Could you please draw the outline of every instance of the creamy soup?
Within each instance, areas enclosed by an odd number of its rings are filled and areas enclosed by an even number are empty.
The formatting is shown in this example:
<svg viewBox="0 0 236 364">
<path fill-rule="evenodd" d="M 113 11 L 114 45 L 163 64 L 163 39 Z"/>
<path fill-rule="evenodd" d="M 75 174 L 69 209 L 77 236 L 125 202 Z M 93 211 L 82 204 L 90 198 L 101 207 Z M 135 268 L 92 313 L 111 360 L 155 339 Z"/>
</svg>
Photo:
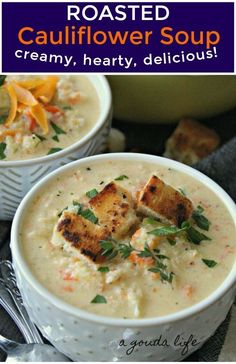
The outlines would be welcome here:
<svg viewBox="0 0 236 364">
<path fill-rule="evenodd" d="M 58 297 L 76 307 L 101 315 L 123 318 L 142 318 L 166 315 L 188 307 L 202 300 L 214 291 L 223 281 L 230 271 L 235 260 L 236 250 L 236 238 L 235 223 L 221 200 L 203 184 L 177 170 L 149 163 L 107 160 L 100 162 L 92 162 L 54 179 L 35 199 L 28 210 L 22 225 L 21 240 L 25 257 L 31 270 L 43 286 Z"/>
<path fill-rule="evenodd" d="M 79 140 L 89 132 L 96 122 L 99 115 L 99 100 L 95 89 L 87 77 L 81 76 L 7 76 L 0 87 L 0 161 L 28 159 L 51 154 L 59 151 L 65 148 Z"/>
</svg>

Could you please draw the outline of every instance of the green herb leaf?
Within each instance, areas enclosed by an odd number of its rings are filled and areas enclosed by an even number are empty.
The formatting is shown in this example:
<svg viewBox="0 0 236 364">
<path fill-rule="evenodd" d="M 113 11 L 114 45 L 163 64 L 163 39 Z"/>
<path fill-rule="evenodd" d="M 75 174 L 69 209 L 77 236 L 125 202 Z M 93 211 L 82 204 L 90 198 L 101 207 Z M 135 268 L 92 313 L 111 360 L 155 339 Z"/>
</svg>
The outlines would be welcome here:
<svg viewBox="0 0 236 364">
<path fill-rule="evenodd" d="M 4 152 L 6 148 L 6 143 L 2 142 L 1 144 L 0 142 L 0 160 L 2 160 L 6 158 L 6 156 Z"/>
<path fill-rule="evenodd" d="M 201 241 L 206 240 L 210 240 L 212 239 L 203 234 L 194 228 L 193 227 L 189 227 L 186 232 L 187 232 L 187 236 L 189 240 L 190 241 L 195 244 L 198 245 L 199 245 Z"/>
<path fill-rule="evenodd" d="M 120 175 L 119 177 L 115 178 L 115 181 L 123 181 L 125 179 L 129 179 L 129 177 L 125 175 Z"/>
<path fill-rule="evenodd" d="M 0 75 L 0 86 L 2 86 L 7 76 L 5 75 Z"/>
<path fill-rule="evenodd" d="M 77 212 L 78 216 L 82 210 L 83 207 L 82 204 L 81 204 L 78 202 L 74 200 L 73 201 L 73 206 L 76 206 L 78 208 Z"/>
<path fill-rule="evenodd" d="M 66 105 L 61 108 L 64 110 L 72 110 L 72 107 L 68 105 Z"/>
<path fill-rule="evenodd" d="M 180 188 L 179 189 L 179 190 L 183 196 L 186 196 L 186 193 L 184 189 Z"/>
<path fill-rule="evenodd" d="M 108 258 L 108 259 L 112 259 L 116 257 L 118 254 L 117 243 L 116 241 L 111 239 L 112 240 L 102 240 L 99 242 L 101 245 L 102 251 L 103 249 L 102 255 Z"/>
<path fill-rule="evenodd" d="M 148 217 L 149 218 L 145 218 L 144 217 L 143 222 L 146 226 L 146 224 L 154 225 L 159 223 L 160 221 L 160 220 Z"/>
<path fill-rule="evenodd" d="M 186 230 L 189 226 L 188 224 L 184 225 L 182 224 L 181 228 L 178 228 L 174 226 L 165 226 L 157 228 L 147 233 L 157 236 L 165 236 L 174 235 Z"/>
<path fill-rule="evenodd" d="M 144 250 L 142 252 L 141 250 L 138 254 L 138 256 L 144 258 L 148 257 L 152 257 L 152 256 L 151 252 Z"/>
<path fill-rule="evenodd" d="M 109 267 L 105 266 L 102 266 L 97 269 L 100 273 L 101 272 L 104 273 L 109 272 Z"/>
<path fill-rule="evenodd" d="M 204 263 L 210 268 L 212 268 L 216 266 L 217 264 L 218 263 L 213 260 L 203 259 L 202 258 L 203 263 Z"/>
<path fill-rule="evenodd" d="M 104 251 L 104 253 L 113 250 L 114 246 L 112 241 L 110 240 L 101 240 L 100 242 L 101 246 Z"/>
<path fill-rule="evenodd" d="M 95 197 L 98 193 L 99 192 L 95 189 L 93 189 L 91 190 L 86 192 L 86 196 L 89 198 L 91 198 Z"/>
<path fill-rule="evenodd" d="M 57 125 L 55 123 L 51 122 L 51 125 L 53 129 L 57 135 L 64 134 L 66 134 L 66 132 Z"/>
<path fill-rule="evenodd" d="M 209 229 L 210 223 L 208 219 L 203 215 L 202 216 L 203 208 L 200 206 L 198 206 L 196 210 L 193 212 L 192 217 L 196 223 L 198 227 L 204 230 L 208 231 Z"/>
<path fill-rule="evenodd" d="M 91 302 L 92 303 L 100 304 L 104 303 L 107 303 L 106 298 L 104 296 L 100 295 L 96 295 Z"/>
<path fill-rule="evenodd" d="M 35 134 L 37 138 L 41 141 L 45 141 L 47 139 L 43 136 L 38 134 Z"/>
<path fill-rule="evenodd" d="M 138 254 L 138 256 L 143 258 L 148 257 L 153 257 L 153 254 L 150 249 L 147 243 L 145 243 L 144 248 L 144 250 L 140 251 Z"/>
<path fill-rule="evenodd" d="M 7 115 L 4 115 L 0 116 L 0 125 L 4 124 L 7 118 Z"/>
<path fill-rule="evenodd" d="M 59 139 L 57 135 L 56 135 L 52 137 L 53 140 L 57 142 L 59 142 Z"/>
<path fill-rule="evenodd" d="M 95 224 L 97 224 L 98 220 L 98 219 L 90 209 L 86 209 L 79 212 L 79 213 L 81 216 Z"/>
<path fill-rule="evenodd" d="M 165 259 L 170 260 L 170 258 L 166 256 L 161 254 L 158 254 L 156 255 L 158 259 L 164 260 Z"/>
<path fill-rule="evenodd" d="M 196 211 L 201 214 L 202 213 L 204 212 L 204 208 L 202 206 L 198 205 Z"/>
<path fill-rule="evenodd" d="M 68 209 L 68 206 L 63 209 L 58 213 L 58 217 L 61 217 L 64 211 Z"/>
<path fill-rule="evenodd" d="M 167 281 L 168 283 L 172 283 L 174 274 L 173 272 L 169 273 L 165 272 L 161 269 L 157 267 L 153 267 L 155 268 L 149 268 L 148 270 L 151 272 L 155 273 L 159 273 L 162 281 Z"/>
<path fill-rule="evenodd" d="M 167 240 L 171 246 L 177 245 L 176 244 L 176 240 L 175 240 L 171 238 L 167 237 Z"/>
<path fill-rule="evenodd" d="M 56 153 L 62 150 L 62 148 L 51 148 L 47 154 L 48 155 Z"/>
<path fill-rule="evenodd" d="M 119 244 L 119 252 L 121 256 L 121 258 L 125 259 L 129 257 L 132 251 L 134 251 L 134 248 L 129 244 L 130 245 L 124 244 Z"/>
</svg>

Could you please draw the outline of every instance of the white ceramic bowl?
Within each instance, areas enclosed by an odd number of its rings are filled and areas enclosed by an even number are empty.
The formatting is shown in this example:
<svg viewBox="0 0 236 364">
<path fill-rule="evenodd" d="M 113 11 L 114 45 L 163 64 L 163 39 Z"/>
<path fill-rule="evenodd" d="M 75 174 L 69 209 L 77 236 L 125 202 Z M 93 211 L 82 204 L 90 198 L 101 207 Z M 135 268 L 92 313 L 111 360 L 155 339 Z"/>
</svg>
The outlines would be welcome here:
<svg viewBox="0 0 236 364">
<path fill-rule="evenodd" d="M 84 157 L 100 153 L 106 148 L 106 142 L 110 127 L 112 116 L 112 101 L 110 88 L 105 76 L 99 75 L 87 75 L 90 81 L 96 89 L 100 103 L 100 114 L 98 119 L 93 127 L 83 138 L 60 151 L 54 154 L 44 156 L 20 161 L 0 161 L 0 220 L 11 220 L 21 200 L 34 184 L 47 174 L 61 166 Z"/>
<path fill-rule="evenodd" d="M 183 164 L 160 157 L 138 154 L 119 153 L 100 155 L 83 159 L 60 168 L 44 178 L 28 193 L 21 203 L 17 211 L 13 222 L 11 238 L 11 246 L 13 261 L 19 287 L 26 307 L 32 319 L 46 338 L 59 350 L 75 361 L 179 361 L 197 349 L 210 337 L 225 318 L 234 299 L 236 287 L 236 263 L 221 286 L 208 297 L 200 302 L 188 308 L 166 316 L 141 319 L 122 319 L 99 316 L 76 308 L 56 297 L 40 284 L 31 272 L 24 258 L 19 238 L 22 221 L 32 200 L 46 188 L 48 182 L 58 177 L 61 173 L 92 162 L 107 160 L 124 160 L 145 162 L 146 161 L 176 169 L 194 177 L 216 193 L 222 200 L 232 216 L 236 225 L 236 208 L 234 203 L 228 195 L 213 181 L 201 173 Z M 143 341 L 153 342 L 161 337 L 159 344 L 166 340 L 169 346 L 137 346 L 131 355 L 126 355 L 129 346 L 118 345 L 122 339 L 126 344 Z M 184 345 L 184 341 L 191 341 L 187 346 L 177 346 L 177 338 L 180 334 L 180 342 Z M 194 346 L 192 340 L 196 340 Z"/>
</svg>

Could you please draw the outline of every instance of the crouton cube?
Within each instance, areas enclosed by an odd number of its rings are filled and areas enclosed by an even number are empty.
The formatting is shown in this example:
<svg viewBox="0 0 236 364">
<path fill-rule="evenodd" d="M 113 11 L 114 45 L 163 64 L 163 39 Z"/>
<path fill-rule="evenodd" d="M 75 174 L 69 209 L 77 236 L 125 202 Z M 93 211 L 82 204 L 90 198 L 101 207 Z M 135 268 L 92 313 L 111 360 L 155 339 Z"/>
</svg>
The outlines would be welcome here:
<svg viewBox="0 0 236 364">
<path fill-rule="evenodd" d="M 196 163 L 200 160 L 204 158 L 214 151 L 219 145 L 220 139 L 217 133 L 213 130 L 198 122 L 191 119 L 182 119 L 173 133 L 169 138 L 166 143 L 166 148 L 164 154 L 165 157 L 177 160 L 186 164 L 192 165 Z"/>
<path fill-rule="evenodd" d="M 102 227 L 98 225 L 93 223 L 81 216 L 69 211 L 64 211 L 62 215 L 55 226 L 51 242 L 53 244 L 61 247 L 65 250 L 75 255 L 79 254 L 85 257 L 91 261 L 98 262 L 103 262 L 105 258 L 101 255 L 102 251 L 100 243 L 101 240 L 106 240 L 109 236 L 108 231 Z"/>
<path fill-rule="evenodd" d="M 105 227 L 111 234 L 112 238 L 119 239 L 129 232 L 130 229 L 139 221 L 135 213 L 134 208 L 134 203 L 131 194 L 125 189 L 121 187 L 117 184 L 112 182 L 103 187 L 105 188 L 88 202 L 90 206 L 99 220 L 99 224 Z"/>
<path fill-rule="evenodd" d="M 142 213 L 147 216 L 152 216 L 160 219 L 164 222 L 171 223 L 178 226 L 183 222 L 189 219 L 192 213 L 193 209 L 192 202 L 186 197 L 172 187 L 166 184 L 160 179 L 157 176 L 153 175 L 148 181 L 139 195 L 138 200 L 138 211 Z"/>
</svg>

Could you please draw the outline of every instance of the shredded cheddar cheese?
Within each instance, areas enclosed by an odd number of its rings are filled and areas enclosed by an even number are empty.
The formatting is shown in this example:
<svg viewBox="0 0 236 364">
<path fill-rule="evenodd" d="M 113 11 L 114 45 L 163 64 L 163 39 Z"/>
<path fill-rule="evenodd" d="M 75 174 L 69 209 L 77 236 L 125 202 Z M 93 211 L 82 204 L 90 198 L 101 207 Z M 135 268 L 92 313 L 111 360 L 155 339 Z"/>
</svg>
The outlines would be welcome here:
<svg viewBox="0 0 236 364">
<path fill-rule="evenodd" d="M 10 109 L 9 114 L 6 120 L 5 125 L 6 126 L 10 126 L 14 120 L 16 116 L 17 110 L 17 97 L 14 86 L 12 84 L 8 84 L 10 85 L 7 85 L 7 89 L 9 94 L 10 100 Z"/>
<path fill-rule="evenodd" d="M 37 87 L 36 88 L 33 92 L 34 97 L 46 104 L 50 102 L 55 94 L 57 81 L 58 81 L 58 77 L 56 76 L 47 76 L 49 77 L 45 78 L 45 82 L 41 85 Z"/>
<path fill-rule="evenodd" d="M 47 120 L 46 113 L 43 107 L 39 102 L 38 104 L 31 107 L 29 113 L 30 111 L 30 113 L 37 123 L 43 130 L 45 135 L 46 134 L 47 134 L 49 130 L 48 122 Z"/>
<path fill-rule="evenodd" d="M 46 114 L 47 107 L 55 95 L 58 78 L 58 76 L 49 76 L 43 79 L 35 78 L 18 81 L 14 81 L 7 84 L 6 86 L 10 99 L 10 111 L 5 123 L 6 127 L 10 126 L 15 120 L 17 115 L 23 113 L 28 110 L 28 112 L 35 121 L 41 128 L 46 135 L 49 130 L 48 120 Z"/>
</svg>

